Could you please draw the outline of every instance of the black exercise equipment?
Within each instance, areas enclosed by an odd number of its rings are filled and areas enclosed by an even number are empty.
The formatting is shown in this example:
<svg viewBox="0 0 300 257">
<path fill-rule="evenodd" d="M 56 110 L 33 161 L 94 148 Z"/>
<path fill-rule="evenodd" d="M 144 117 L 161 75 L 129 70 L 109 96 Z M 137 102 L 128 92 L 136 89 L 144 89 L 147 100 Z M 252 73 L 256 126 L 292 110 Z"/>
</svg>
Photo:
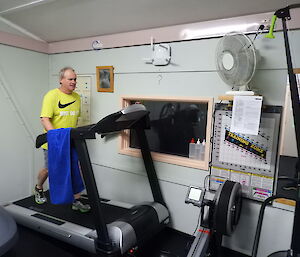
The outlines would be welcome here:
<svg viewBox="0 0 300 257">
<path fill-rule="evenodd" d="M 88 126 L 71 129 L 71 141 L 77 151 L 92 211 L 87 214 L 77 213 L 71 210 L 71 206 L 53 205 L 46 203 L 42 205 L 35 204 L 33 196 L 18 201 L 5 207 L 15 218 L 18 223 L 76 246 L 93 253 L 103 256 L 119 256 L 125 254 L 129 250 L 134 252 L 137 247 L 147 242 L 163 229 L 169 220 L 169 214 L 164 202 L 149 149 L 144 129 L 149 128 L 149 113 L 142 104 L 134 104 L 119 112 L 114 113 L 104 118 L 96 124 Z M 120 131 L 125 129 L 134 129 L 139 140 L 141 151 L 153 196 L 154 202 L 129 207 L 129 204 L 115 202 L 99 198 L 99 194 L 96 184 L 86 143 L 86 139 L 96 139 L 96 133 L 102 136 Z M 194 201 L 190 201 L 192 194 L 187 197 L 186 202 L 191 202 L 201 208 L 201 226 L 190 247 L 187 257 L 204 257 L 209 251 L 213 256 L 217 256 L 218 250 L 221 246 L 222 235 L 231 235 L 239 219 L 241 206 L 241 184 L 227 180 L 217 191 L 213 200 L 207 200 L 202 193 L 199 199 L 194 196 Z M 36 148 L 47 142 L 47 134 L 39 135 L 36 141 Z"/>
<path fill-rule="evenodd" d="M 242 191 L 240 183 L 227 180 L 221 185 L 220 185 L 215 195 L 213 200 L 207 200 L 204 195 L 205 189 L 197 188 L 203 192 L 197 194 L 196 192 L 191 194 L 192 190 L 196 191 L 198 189 L 194 187 L 190 188 L 185 202 L 190 203 L 201 208 L 201 225 L 188 253 L 187 257 L 201 257 L 210 256 L 215 257 L 220 256 L 220 252 L 223 234 L 224 235 L 230 236 L 234 231 L 239 220 L 242 206 Z"/>
<path fill-rule="evenodd" d="M 5 207 L 14 217 L 18 223 L 84 249 L 90 252 L 99 254 L 105 256 L 119 256 L 125 253 L 133 247 L 141 245 L 163 229 L 169 220 L 169 214 L 164 202 L 159 185 L 144 129 L 149 128 L 149 113 L 143 105 L 137 104 L 128 107 L 118 112 L 112 114 L 102 119 L 96 124 L 88 126 L 71 129 L 70 138 L 77 151 L 88 196 L 92 211 L 87 218 L 91 224 L 87 227 L 80 225 L 85 219 L 85 214 L 70 213 L 66 215 L 68 211 L 64 206 L 56 206 L 54 207 L 50 204 L 38 205 L 34 203 L 33 197 L 18 201 Z M 129 204 L 121 203 L 100 199 L 86 143 L 86 139 L 96 139 L 96 133 L 104 136 L 109 133 L 114 133 L 126 129 L 134 129 L 138 137 L 141 147 L 141 151 L 153 196 L 154 202 L 145 203 L 127 208 Z M 44 134 L 37 137 L 36 144 L 36 148 L 47 142 L 47 136 Z M 72 216 L 80 215 L 75 222 L 72 222 Z M 57 215 L 55 209 L 62 214 L 64 218 Z M 117 219 L 113 221 L 111 219 L 112 215 Z M 104 212 L 106 211 L 110 212 L 110 214 Z M 51 214 L 47 213 L 49 210 Z"/>
<path fill-rule="evenodd" d="M 296 77 L 294 73 L 287 30 L 287 20 L 291 19 L 290 13 L 290 9 L 296 8 L 300 8 L 300 4 L 293 4 L 278 10 L 273 14 L 272 22 L 269 33 L 266 37 L 274 38 L 273 33 L 274 26 L 277 18 L 282 19 L 282 23 L 287 63 L 289 81 L 294 122 L 296 138 L 297 147 L 298 159 L 295 169 L 294 181 L 293 186 L 297 188 L 296 201 L 296 206 L 294 214 L 294 220 L 292 237 L 291 248 L 286 251 L 279 251 L 268 256 L 273 257 L 300 257 L 300 243 L 299 245 L 300 237 L 300 170 L 300 159 L 299 161 L 300 153 L 300 115 L 299 94 L 298 90 Z M 276 195 L 270 197 L 266 199 L 261 207 L 252 253 L 252 257 L 256 257 L 257 253 L 263 217 L 264 212 L 266 205 L 275 199 L 280 198 L 288 198 L 283 195 Z"/>
</svg>

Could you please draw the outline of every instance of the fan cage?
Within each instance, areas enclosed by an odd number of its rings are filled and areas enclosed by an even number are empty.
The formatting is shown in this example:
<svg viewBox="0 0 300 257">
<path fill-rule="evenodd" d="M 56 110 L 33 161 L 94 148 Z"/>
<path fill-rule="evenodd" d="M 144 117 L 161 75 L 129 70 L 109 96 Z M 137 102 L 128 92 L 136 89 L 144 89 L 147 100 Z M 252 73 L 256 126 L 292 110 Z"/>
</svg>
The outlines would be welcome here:
<svg viewBox="0 0 300 257">
<path fill-rule="evenodd" d="M 223 37 L 219 42 L 217 47 L 216 56 L 216 65 L 217 71 L 219 75 L 224 82 L 229 85 L 234 89 L 243 86 L 247 86 L 253 77 L 256 69 L 256 53 L 255 48 L 252 42 L 249 37 L 243 34 L 228 34 Z M 225 68 L 223 61 L 225 55 L 230 54 L 233 59 L 233 66 L 229 69 Z"/>
</svg>

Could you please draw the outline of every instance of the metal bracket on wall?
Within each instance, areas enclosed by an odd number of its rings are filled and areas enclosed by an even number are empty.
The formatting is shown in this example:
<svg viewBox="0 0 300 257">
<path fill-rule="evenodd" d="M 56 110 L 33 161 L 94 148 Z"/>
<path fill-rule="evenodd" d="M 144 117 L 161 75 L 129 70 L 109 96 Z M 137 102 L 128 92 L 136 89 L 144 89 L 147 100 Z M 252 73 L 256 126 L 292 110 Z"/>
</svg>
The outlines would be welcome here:
<svg viewBox="0 0 300 257">
<path fill-rule="evenodd" d="M 151 37 L 151 41 L 152 57 L 150 58 L 145 58 L 143 59 L 146 63 L 155 65 L 156 66 L 165 66 L 169 64 L 171 60 L 171 48 L 169 44 L 156 44 L 156 46 L 153 42 L 153 37 Z"/>
</svg>

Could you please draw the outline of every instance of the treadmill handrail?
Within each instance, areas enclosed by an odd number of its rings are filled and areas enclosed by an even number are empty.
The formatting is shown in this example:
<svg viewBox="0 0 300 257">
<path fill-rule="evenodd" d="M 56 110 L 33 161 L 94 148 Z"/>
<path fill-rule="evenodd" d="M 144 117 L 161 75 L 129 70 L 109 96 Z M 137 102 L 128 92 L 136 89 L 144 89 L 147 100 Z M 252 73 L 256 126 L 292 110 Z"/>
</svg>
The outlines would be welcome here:
<svg viewBox="0 0 300 257">
<path fill-rule="evenodd" d="M 117 112 L 109 115 L 100 120 L 98 123 L 90 125 L 71 129 L 71 138 L 76 138 L 78 137 L 86 139 L 95 139 L 95 133 L 104 135 L 110 133 L 118 132 L 123 130 L 132 128 L 143 119 L 147 118 L 149 114 L 149 111 L 143 110 L 139 110 L 137 111 L 123 114 L 122 111 Z M 42 146 L 43 144 L 47 143 L 47 133 L 38 135 L 36 141 L 35 147 L 38 148 Z M 144 128 L 145 129 L 150 127 L 149 122 L 147 121 Z"/>
<path fill-rule="evenodd" d="M 36 139 L 35 146 L 36 148 L 40 148 L 43 144 L 47 143 L 47 133 L 42 134 L 38 135 Z"/>
<path fill-rule="evenodd" d="M 95 139 L 95 132 L 92 131 L 92 129 L 95 124 L 91 124 L 93 125 L 84 126 L 76 128 L 72 128 L 70 134 L 71 132 L 71 138 L 82 137 L 83 137 L 86 139 Z M 40 148 L 43 144 L 47 143 L 47 132 L 37 136 L 35 146 L 36 148 Z"/>
</svg>

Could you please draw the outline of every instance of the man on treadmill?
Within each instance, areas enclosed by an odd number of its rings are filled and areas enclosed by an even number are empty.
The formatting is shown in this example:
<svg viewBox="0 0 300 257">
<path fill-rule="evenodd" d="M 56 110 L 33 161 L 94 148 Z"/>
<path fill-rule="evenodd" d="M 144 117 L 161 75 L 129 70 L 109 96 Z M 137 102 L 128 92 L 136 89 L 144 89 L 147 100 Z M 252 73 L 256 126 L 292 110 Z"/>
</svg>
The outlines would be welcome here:
<svg viewBox="0 0 300 257">
<path fill-rule="evenodd" d="M 80 115 L 80 109 L 81 103 L 80 96 L 74 91 L 76 87 L 76 81 L 77 77 L 75 71 L 70 67 L 61 68 L 59 75 L 60 87 L 49 91 L 44 97 L 42 107 L 40 118 L 45 131 L 46 132 L 53 129 L 64 128 L 76 128 L 78 119 Z M 39 204 L 43 204 L 48 201 L 44 194 L 43 185 L 48 177 L 48 144 L 42 146 L 44 153 L 45 166 L 39 171 L 38 176 L 37 183 L 34 189 L 35 202 Z M 74 195 L 74 201 L 72 205 L 72 209 L 83 213 L 90 211 L 90 206 L 87 204 L 83 204 L 80 200 L 80 193 Z"/>
</svg>

